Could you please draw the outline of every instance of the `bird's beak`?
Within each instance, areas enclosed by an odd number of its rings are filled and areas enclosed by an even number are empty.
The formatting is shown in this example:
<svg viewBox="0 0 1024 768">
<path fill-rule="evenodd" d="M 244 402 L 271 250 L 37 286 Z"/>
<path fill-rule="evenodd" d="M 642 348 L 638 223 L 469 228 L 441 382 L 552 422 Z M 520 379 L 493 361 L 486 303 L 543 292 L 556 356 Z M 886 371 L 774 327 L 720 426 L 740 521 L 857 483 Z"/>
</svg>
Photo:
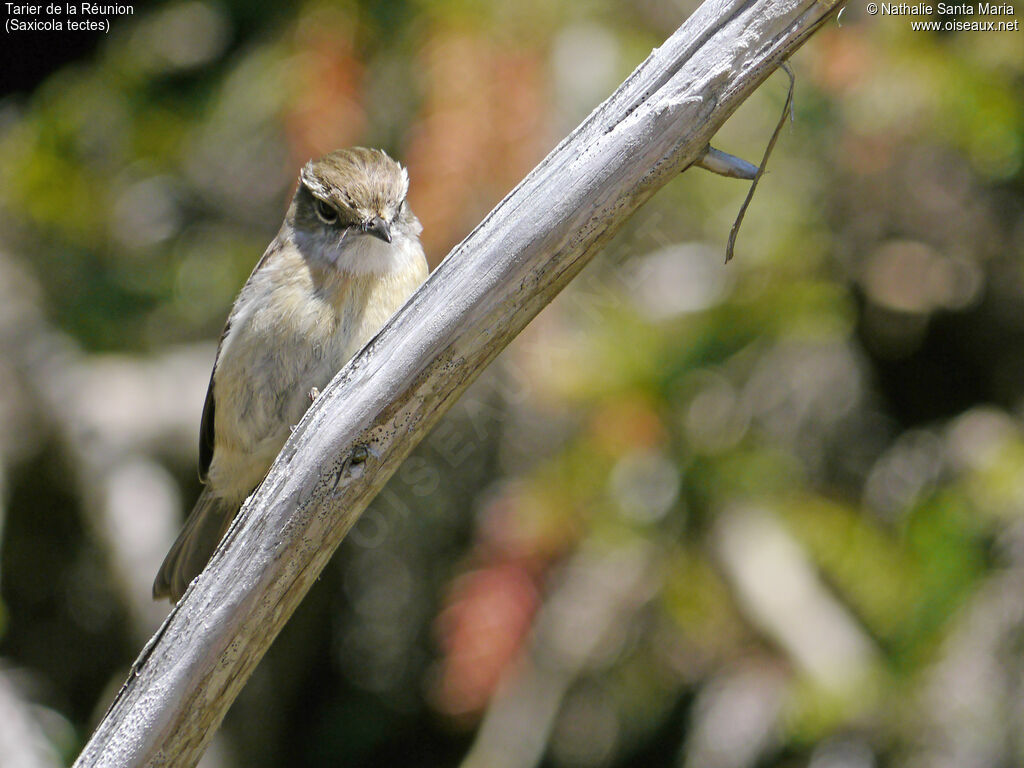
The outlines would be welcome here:
<svg viewBox="0 0 1024 768">
<path fill-rule="evenodd" d="M 367 221 L 363 222 L 362 229 L 365 232 L 373 235 L 388 243 L 392 243 L 392 238 L 388 224 L 379 216 Z"/>
</svg>

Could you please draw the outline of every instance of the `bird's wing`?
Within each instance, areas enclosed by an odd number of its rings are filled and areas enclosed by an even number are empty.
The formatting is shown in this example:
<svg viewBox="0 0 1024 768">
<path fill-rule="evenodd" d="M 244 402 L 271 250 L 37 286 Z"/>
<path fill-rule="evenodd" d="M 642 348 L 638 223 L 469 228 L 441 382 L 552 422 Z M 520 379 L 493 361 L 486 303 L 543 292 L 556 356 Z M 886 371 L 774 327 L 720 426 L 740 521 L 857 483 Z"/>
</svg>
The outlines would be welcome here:
<svg viewBox="0 0 1024 768">
<path fill-rule="evenodd" d="M 211 373 L 202 413 L 199 437 L 199 463 L 198 467 L 200 481 L 206 483 L 210 466 L 212 462 L 215 440 L 215 413 L 214 374 L 220 354 L 220 349 L 230 328 L 230 320 L 225 326 L 218 346 L 217 355 L 213 369 Z"/>
<path fill-rule="evenodd" d="M 206 483 L 213 457 L 215 444 L 215 415 L 216 401 L 214 376 L 216 372 L 225 340 L 231 330 L 231 317 L 230 314 L 219 340 L 213 368 L 211 373 L 201 418 L 199 438 L 199 461 L 198 466 L 200 482 Z M 244 291 L 254 275 L 274 253 L 281 249 L 280 233 L 270 244 L 250 274 L 240 293 Z"/>
</svg>

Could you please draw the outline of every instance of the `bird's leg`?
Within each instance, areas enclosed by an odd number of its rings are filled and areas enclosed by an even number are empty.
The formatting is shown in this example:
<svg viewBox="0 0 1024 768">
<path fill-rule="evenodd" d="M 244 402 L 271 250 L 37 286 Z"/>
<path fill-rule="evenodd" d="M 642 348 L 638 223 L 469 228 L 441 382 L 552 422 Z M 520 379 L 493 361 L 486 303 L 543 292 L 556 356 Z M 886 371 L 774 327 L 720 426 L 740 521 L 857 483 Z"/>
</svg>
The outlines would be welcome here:
<svg viewBox="0 0 1024 768">
<path fill-rule="evenodd" d="M 311 405 L 315 401 L 320 394 L 320 390 L 316 387 L 312 387 L 307 394 L 309 400 Z M 297 426 L 297 425 L 292 425 L 288 428 L 293 434 Z"/>
</svg>

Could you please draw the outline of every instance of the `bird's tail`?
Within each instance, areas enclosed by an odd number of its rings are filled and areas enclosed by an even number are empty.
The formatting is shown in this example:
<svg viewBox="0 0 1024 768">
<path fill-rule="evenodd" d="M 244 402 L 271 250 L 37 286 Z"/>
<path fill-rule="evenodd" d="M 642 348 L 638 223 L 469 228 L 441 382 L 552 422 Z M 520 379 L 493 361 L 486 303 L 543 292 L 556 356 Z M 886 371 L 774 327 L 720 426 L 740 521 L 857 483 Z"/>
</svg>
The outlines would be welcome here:
<svg viewBox="0 0 1024 768">
<path fill-rule="evenodd" d="M 153 599 L 167 597 L 174 604 L 181 598 L 189 584 L 205 567 L 238 510 L 238 506 L 215 496 L 206 488 L 202 492 L 177 539 L 164 559 L 153 584 Z"/>
</svg>

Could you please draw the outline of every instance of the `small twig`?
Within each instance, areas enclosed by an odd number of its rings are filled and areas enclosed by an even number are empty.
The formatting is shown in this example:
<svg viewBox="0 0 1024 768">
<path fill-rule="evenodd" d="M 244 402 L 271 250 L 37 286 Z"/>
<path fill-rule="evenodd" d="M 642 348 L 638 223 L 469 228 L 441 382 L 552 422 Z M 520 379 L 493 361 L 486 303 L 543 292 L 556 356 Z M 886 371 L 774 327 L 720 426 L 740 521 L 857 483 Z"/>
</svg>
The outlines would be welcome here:
<svg viewBox="0 0 1024 768">
<path fill-rule="evenodd" d="M 694 165 L 722 176 L 747 180 L 754 180 L 758 171 L 758 167 L 749 162 L 708 145 L 702 155 L 695 161 Z"/>
<path fill-rule="evenodd" d="M 795 83 L 795 78 L 787 63 L 783 63 L 781 67 L 789 77 L 790 83 L 786 101 L 778 123 L 770 139 L 759 167 L 753 179 L 750 187 L 730 232 L 727 246 L 725 262 L 728 263 L 733 257 L 736 238 L 746 212 L 760 179 L 764 175 L 766 164 L 788 115 L 792 118 L 792 108 Z"/>
</svg>

